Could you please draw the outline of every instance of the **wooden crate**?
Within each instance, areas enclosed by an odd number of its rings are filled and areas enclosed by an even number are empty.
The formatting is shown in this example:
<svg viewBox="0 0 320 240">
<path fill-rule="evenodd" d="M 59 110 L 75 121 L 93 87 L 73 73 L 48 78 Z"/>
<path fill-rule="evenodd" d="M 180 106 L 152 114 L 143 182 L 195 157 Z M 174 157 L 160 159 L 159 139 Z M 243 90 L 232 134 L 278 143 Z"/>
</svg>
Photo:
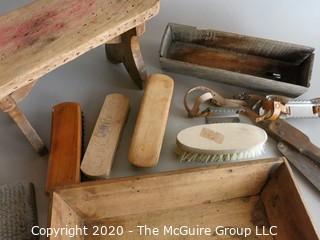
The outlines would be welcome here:
<svg viewBox="0 0 320 240">
<path fill-rule="evenodd" d="M 253 89 L 269 93 L 276 93 L 294 97 L 302 94 L 309 88 L 314 57 L 314 48 L 276 41 L 211 30 L 201 30 L 193 27 L 176 24 L 169 24 L 166 29 L 163 38 L 160 51 L 160 62 L 163 69 L 229 84 Z"/>
<path fill-rule="evenodd" d="M 222 236 L 213 232 L 217 226 L 251 228 L 253 233 L 245 239 L 318 240 L 317 235 L 296 186 L 290 167 L 283 158 L 223 164 L 224 165 L 174 171 L 139 177 L 131 177 L 86 183 L 57 190 L 53 195 L 51 223 L 51 228 L 82 226 L 88 227 L 89 236 L 79 236 L 75 239 L 186 239 L 209 238 L 208 236 L 163 236 L 163 226 L 179 227 L 183 225 L 191 227 L 210 227 L 212 231 L 211 239 L 244 239 L 243 236 L 232 236 L 232 233 Z M 110 236 L 91 236 L 93 226 L 101 227 L 105 226 L 124 227 L 125 233 L 122 237 Z M 145 225 L 160 228 L 160 236 L 140 236 L 137 225 Z M 256 227 L 262 234 L 263 228 L 267 234 L 270 227 L 276 225 L 277 229 L 273 228 L 272 232 L 277 232 L 278 236 L 255 236 Z M 67 236 L 53 239 L 69 239 Z"/>
</svg>

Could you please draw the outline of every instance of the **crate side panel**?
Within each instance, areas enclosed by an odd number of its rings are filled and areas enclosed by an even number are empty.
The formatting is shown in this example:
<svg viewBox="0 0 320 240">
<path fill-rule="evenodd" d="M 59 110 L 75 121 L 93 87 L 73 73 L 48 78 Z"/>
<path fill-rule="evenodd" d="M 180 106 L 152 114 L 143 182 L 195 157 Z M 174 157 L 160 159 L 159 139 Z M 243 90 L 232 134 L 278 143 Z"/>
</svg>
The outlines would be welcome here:
<svg viewBox="0 0 320 240">
<path fill-rule="evenodd" d="M 109 180 L 74 187 L 59 191 L 64 200 L 81 216 L 86 216 L 86 219 L 99 219 L 109 217 L 122 216 L 147 212 L 186 206 L 190 206 L 208 201 L 212 202 L 242 197 L 255 195 L 260 192 L 268 177 L 273 167 L 280 164 L 282 160 L 268 159 L 270 160 L 252 161 L 195 169 L 189 169 L 157 174 L 151 176 L 133 177 Z"/>
<path fill-rule="evenodd" d="M 311 220 L 305 207 L 302 199 L 294 181 L 290 167 L 287 163 L 283 163 L 273 175 L 261 194 L 262 198 L 270 224 L 278 226 L 278 234 L 277 239 L 286 240 L 300 240 L 302 239 L 315 240 L 319 239 Z"/>
</svg>

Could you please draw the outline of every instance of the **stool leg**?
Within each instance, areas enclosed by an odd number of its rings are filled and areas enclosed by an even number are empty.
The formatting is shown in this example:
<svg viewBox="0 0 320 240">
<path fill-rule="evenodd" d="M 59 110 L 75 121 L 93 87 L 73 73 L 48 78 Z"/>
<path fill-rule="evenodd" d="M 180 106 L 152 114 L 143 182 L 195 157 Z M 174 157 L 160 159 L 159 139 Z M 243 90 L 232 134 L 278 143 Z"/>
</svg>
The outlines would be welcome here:
<svg viewBox="0 0 320 240">
<path fill-rule="evenodd" d="M 139 40 L 137 36 L 133 36 L 129 39 L 127 44 L 125 44 L 126 48 L 124 48 L 125 52 L 124 56 L 124 60 L 123 62 L 130 76 L 138 86 L 138 87 L 142 89 L 144 85 L 145 81 L 147 77 L 147 73 L 145 67 L 145 66 L 142 55 L 140 49 Z"/>
<path fill-rule="evenodd" d="M 144 82 L 147 78 L 147 74 L 141 51 L 140 52 L 139 36 L 143 34 L 144 30 L 144 25 L 141 25 L 122 34 L 119 42 L 116 41 L 106 44 L 106 51 L 107 57 L 111 62 L 116 64 L 122 62 L 126 68 L 129 74 L 136 84 L 142 89 Z"/>
<path fill-rule="evenodd" d="M 110 62 L 114 64 L 118 64 L 123 62 L 123 57 L 121 52 L 122 52 L 121 44 L 106 44 L 105 47 L 107 57 Z"/>
<path fill-rule="evenodd" d="M 12 97 L 8 96 L 0 101 L 0 109 L 7 113 L 13 120 L 21 130 L 23 133 L 27 138 L 31 144 L 40 155 L 45 155 L 48 151 L 46 147 L 36 131 L 34 129 L 22 111 L 17 107 L 16 103 Z"/>
</svg>

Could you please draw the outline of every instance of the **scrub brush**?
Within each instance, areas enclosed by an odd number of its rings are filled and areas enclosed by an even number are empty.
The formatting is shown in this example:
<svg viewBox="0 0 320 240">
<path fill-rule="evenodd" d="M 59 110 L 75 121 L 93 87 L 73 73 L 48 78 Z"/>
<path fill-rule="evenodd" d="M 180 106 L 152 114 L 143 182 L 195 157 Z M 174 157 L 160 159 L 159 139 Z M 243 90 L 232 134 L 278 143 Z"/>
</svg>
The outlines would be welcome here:
<svg viewBox="0 0 320 240">
<path fill-rule="evenodd" d="M 36 240 L 39 238 L 33 235 L 31 231 L 32 227 L 38 225 L 37 214 L 34 185 L 31 183 L 22 181 L 18 183 L 8 184 L 0 186 L 0 240 Z"/>
<path fill-rule="evenodd" d="M 192 162 L 192 161 L 208 163 L 209 162 L 215 162 L 234 161 L 244 159 L 255 158 L 261 155 L 264 151 L 264 146 L 267 140 L 267 133 L 262 129 L 252 125 L 241 123 L 220 123 L 216 124 L 208 124 L 191 127 L 183 130 L 177 135 L 177 153 L 180 157 L 180 162 Z"/>
</svg>

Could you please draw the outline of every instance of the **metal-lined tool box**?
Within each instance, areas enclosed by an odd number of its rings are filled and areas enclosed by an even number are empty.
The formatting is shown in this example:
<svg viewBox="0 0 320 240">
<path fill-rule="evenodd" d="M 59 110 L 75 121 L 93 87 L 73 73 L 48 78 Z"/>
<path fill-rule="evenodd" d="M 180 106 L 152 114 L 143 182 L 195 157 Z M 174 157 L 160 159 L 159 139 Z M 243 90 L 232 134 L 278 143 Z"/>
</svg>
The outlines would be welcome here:
<svg viewBox="0 0 320 240">
<path fill-rule="evenodd" d="M 194 27 L 176 24 L 169 24 L 166 29 L 163 38 L 160 51 L 160 62 L 163 69 L 194 76 L 219 82 L 244 87 L 261 91 L 281 94 L 289 96 L 298 96 L 302 94 L 309 88 L 314 58 L 314 48 L 283 42 L 251 37 L 237 34 L 211 30 L 202 30 Z"/>
</svg>

